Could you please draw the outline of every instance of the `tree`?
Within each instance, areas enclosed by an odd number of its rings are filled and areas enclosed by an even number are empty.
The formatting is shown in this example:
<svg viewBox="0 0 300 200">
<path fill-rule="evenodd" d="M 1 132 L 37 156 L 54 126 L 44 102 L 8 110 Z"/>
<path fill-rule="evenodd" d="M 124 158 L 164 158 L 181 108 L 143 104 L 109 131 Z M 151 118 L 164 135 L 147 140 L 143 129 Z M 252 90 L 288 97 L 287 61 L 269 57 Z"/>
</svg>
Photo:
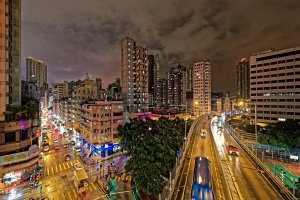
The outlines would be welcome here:
<svg viewBox="0 0 300 200">
<path fill-rule="evenodd" d="M 177 151 L 179 150 L 183 142 L 185 126 L 185 121 L 179 118 L 172 121 L 165 118 L 161 118 L 156 121 L 147 118 L 145 123 L 138 119 L 134 119 L 129 123 L 127 123 L 123 126 L 118 127 L 120 143 L 125 150 L 126 148 L 129 159 L 126 163 L 125 168 L 127 172 L 132 174 L 132 177 L 137 187 L 141 189 L 148 194 L 155 196 L 161 193 L 164 186 L 165 186 L 164 177 L 168 177 L 170 171 L 175 164 Z M 187 124 L 187 131 L 191 124 L 191 120 Z"/>
</svg>

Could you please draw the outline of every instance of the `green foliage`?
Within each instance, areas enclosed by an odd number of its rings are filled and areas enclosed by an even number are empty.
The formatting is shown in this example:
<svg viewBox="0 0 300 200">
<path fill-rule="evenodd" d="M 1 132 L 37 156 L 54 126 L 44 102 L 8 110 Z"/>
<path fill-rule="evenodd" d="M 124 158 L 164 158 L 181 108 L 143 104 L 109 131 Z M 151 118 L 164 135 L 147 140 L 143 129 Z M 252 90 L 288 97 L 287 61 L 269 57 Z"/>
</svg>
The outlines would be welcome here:
<svg viewBox="0 0 300 200">
<path fill-rule="evenodd" d="M 28 99 L 24 100 L 23 98 L 22 102 L 23 106 L 14 106 L 8 105 L 6 109 L 8 111 L 4 113 L 6 122 L 7 121 L 17 121 L 23 119 L 31 119 L 38 118 L 38 102 L 37 102 L 34 100 Z"/>
<path fill-rule="evenodd" d="M 266 129 L 261 133 L 263 133 L 259 138 L 259 142 L 263 144 L 267 144 L 280 147 L 299 148 L 300 148 L 300 126 L 298 121 L 290 120 L 288 120 L 284 122 L 279 122 L 275 124 L 272 124 L 266 127 Z"/>
<path fill-rule="evenodd" d="M 177 118 L 174 120 L 169 120 L 166 118 L 161 118 L 156 121 L 149 119 L 144 122 L 138 119 L 131 120 L 131 123 L 127 123 L 123 126 L 119 126 L 118 128 L 120 143 L 123 148 L 127 150 L 127 153 L 130 159 L 126 163 L 125 168 L 127 172 L 132 174 L 133 179 L 137 186 L 150 195 L 157 195 L 162 192 L 165 183 L 163 178 L 168 176 L 170 171 L 175 164 L 177 152 L 183 144 L 183 140 L 185 136 L 185 121 L 181 119 Z M 192 120 L 187 120 L 187 132 L 191 126 Z"/>
</svg>

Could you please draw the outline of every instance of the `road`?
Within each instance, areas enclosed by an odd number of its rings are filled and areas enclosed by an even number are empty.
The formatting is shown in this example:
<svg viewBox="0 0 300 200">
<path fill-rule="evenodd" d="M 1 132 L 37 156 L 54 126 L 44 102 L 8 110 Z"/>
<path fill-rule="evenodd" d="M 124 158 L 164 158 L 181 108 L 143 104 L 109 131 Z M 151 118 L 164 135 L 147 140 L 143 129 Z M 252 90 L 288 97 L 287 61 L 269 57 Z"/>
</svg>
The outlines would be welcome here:
<svg viewBox="0 0 300 200">
<path fill-rule="evenodd" d="M 60 136 L 65 130 L 65 127 L 60 126 L 58 133 L 45 132 L 44 135 L 48 135 L 50 150 L 42 153 L 43 168 L 42 177 L 37 187 L 31 188 L 27 186 L 14 189 L 12 193 L 0 197 L 5 200 L 16 199 L 25 199 L 43 197 L 47 197 L 52 200 L 60 200 L 101 199 L 105 199 L 107 183 L 103 177 L 101 182 L 96 183 L 95 180 L 100 177 L 100 173 L 108 173 L 107 166 L 113 166 L 113 169 L 118 168 L 119 171 L 123 171 L 127 158 L 124 156 L 119 156 L 91 165 L 84 163 L 81 157 L 82 152 L 75 152 L 75 145 L 70 144 L 64 148 L 64 143 L 70 143 L 71 140 L 75 141 L 76 145 L 82 146 L 82 142 L 71 133 L 67 138 Z M 74 175 L 74 164 L 79 162 L 84 168 L 89 178 L 88 180 L 89 184 L 88 189 L 82 195 L 78 194 L 75 188 L 73 179 Z M 116 189 L 117 194 L 113 195 L 111 199 L 128 199 L 132 198 L 132 193 L 123 191 L 131 191 L 130 179 L 131 179 L 130 175 L 124 174 L 121 178 L 116 176 L 117 190 Z M 52 121 L 48 118 L 45 123 L 46 126 L 52 125 Z M 65 156 L 67 153 L 72 158 L 69 160 L 65 160 Z M 61 146 L 59 149 L 54 149 L 55 145 Z M 58 142 L 55 144 L 54 139 L 57 138 Z M 100 163 L 103 167 L 100 170 Z"/>
<path fill-rule="evenodd" d="M 195 138 L 191 138 L 192 142 L 191 147 L 188 158 L 183 164 L 183 170 L 180 177 L 172 198 L 172 199 L 181 200 L 190 199 L 192 184 L 193 184 L 194 162 L 196 157 L 207 157 L 211 162 L 211 170 L 214 186 L 214 195 L 220 199 L 225 196 L 224 195 L 223 189 L 220 183 L 221 181 L 218 168 L 215 159 L 216 160 L 212 143 L 213 141 L 210 133 L 209 135 L 208 133 L 206 138 L 200 137 L 200 130 L 204 128 L 209 132 L 210 126 L 210 120 L 202 118 L 196 126 L 194 130 L 195 134 Z"/>
<path fill-rule="evenodd" d="M 217 123 L 213 122 L 211 127 L 212 133 L 215 139 L 216 143 L 221 159 L 225 159 L 225 163 L 226 163 L 229 169 L 229 174 L 224 174 L 227 176 L 231 176 L 231 178 L 235 188 L 231 190 L 235 199 L 241 199 L 246 200 L 250 199 L 265 200 L 271 199 L 273 200 L 282 199 L 275 189 L 271 185 L 256 168 L 255 166 L 248 158 L 240 148 L 239 149 L 240 156 L 229 155 L 227 151 L 226 144 L 233 144 L 238 147 L 237 143 L 235 142 L 229 134 L 222 129 L 218 129 Z M 224 173 L 228 173 L 228 172 L 224 170 Z M 238 196 L 238 198 L 235 197 Z"/>
</svg>

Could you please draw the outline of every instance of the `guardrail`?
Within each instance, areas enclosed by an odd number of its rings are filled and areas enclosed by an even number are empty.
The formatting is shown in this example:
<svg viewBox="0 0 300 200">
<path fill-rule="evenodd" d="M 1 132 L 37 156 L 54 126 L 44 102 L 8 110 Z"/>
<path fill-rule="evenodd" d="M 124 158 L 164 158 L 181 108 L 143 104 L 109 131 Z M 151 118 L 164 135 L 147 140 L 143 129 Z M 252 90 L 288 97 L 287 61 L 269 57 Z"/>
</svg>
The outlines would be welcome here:
<svg viewBox="0 0 300 200">
<path fill-rule="evenodd" d="M 277 176 L 273 174 L 271 170 L 250 150 L 247 145 L 242 142 L 238 136 L 235 132 L 235 131 L 229 124 L 226 120 L 223 120 L 223 125 L 224 127 L 227 131 L 235 140 L 242 148 L 250 159 L 257 167 L 262 172 L 266 175 L 269 180 L 271 180 L 275 187 L 276 185 L 277 189 L 279 189 L 283 198 L 291 200 L 297 200 L 297 199 L 282 182 Z"/>
<path fill-rule="evenodd" d="M 178 159 L 172 171 L 170 171 L 170 177 L 166 185 L 163 190 L 162 194 L 159 199 L 168 200 L 170 200 L 171 199 L 175 188 L 175 184 L 176 184 L 180 175 L 181 174 L 177 172 L 180 172 L 183 165 L 182 165 L 187 152 L 187 149 L 189 149 L 184 147 L 189 147 L 191 140 L 192 135 L 194 131 L 194 129 L 196 125 L 200 120 L 204 116 L 201 116 L 196 119 L 195 120 L 192 125 L 187 134 L 186 143 L 184 143 L 182 149 L 179 151 L 183 153 L 182 154 Z"/>
</svg>

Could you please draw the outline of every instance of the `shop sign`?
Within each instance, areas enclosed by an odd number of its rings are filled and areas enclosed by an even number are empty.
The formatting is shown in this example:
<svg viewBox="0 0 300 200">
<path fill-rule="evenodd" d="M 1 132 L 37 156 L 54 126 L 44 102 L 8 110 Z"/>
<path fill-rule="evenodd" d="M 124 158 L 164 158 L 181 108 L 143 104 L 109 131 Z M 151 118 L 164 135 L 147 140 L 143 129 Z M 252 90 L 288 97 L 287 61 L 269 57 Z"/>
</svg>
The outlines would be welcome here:
<svg viewBox="0 0 300 200">
<path fill-rule="evenodd" d="M 30 159 L 38 155 L 39 153 L 39 149 L 37 145 L 35 144 L 33 145 L 31 145 L 28 151 L 28 154 Z"/>
<path fill-rule="evenodd" d="M 28 151 L 24 152 L 18 153 L 2 156 L 0 158 L 0 166 L 10 164 L 17 162 L 24 161 L 29 159 L 28 152 Z"/>
</svg>

